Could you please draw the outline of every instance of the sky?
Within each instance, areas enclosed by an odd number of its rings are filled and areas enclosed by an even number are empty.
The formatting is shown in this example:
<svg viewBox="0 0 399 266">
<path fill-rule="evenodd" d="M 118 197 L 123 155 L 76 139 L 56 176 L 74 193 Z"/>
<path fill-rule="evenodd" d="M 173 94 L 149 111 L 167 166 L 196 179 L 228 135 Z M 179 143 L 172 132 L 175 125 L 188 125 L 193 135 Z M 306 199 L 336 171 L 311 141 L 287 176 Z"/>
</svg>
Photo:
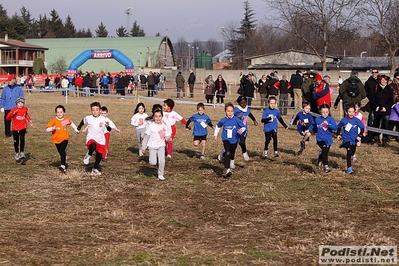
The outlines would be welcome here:
<svg viewBox="0 0 399 266">
<path fill-rule="evenodd" d="M 131 26 L 136 19 L 139 26 L 144 29 L 147 37 L 154 36 L 159 32 L 161 36 L 168 35 L 172 42 L 177 42 L 179 38 L 183 38 L 188 42 L 195 40 L 206 41 L 211 38 L 222 40 L 221 32 L 220 28 L 229 23 L 235 22 L 238 24 L 244 16 L 244 0 L 191 0 L 187 1 L 177 0 L 159 0 L 143 1 L 121 0 L 112 1 L 98 0 L 73 0 L 61 1 L 57 0 L 53 1 L 33 0 L 16 0 L 1 3 L 4 9 L 7 10 L 7 15 L 11 16 L 16 13 L 19 15 L 21 7 L 24 7 L 31 12 L 31 17 L 37 19 L 40 14 L 49 16 L 50 10 L 55 9 L 64 23 L 69 14 L 76 29 L 85 29 L 89 28 L 94 35 L 96 30 L 102 21 L 105 26 L 109 35 L 116 37 L 116 29 L 122 26 L 126 28 L 128 23 Z M 248 0 L 258 22 L 266 20 L 267 3 L 262 0 Z M 127 8 L 132 8 L 129 16 L 126 14 Z"/>
</svg>

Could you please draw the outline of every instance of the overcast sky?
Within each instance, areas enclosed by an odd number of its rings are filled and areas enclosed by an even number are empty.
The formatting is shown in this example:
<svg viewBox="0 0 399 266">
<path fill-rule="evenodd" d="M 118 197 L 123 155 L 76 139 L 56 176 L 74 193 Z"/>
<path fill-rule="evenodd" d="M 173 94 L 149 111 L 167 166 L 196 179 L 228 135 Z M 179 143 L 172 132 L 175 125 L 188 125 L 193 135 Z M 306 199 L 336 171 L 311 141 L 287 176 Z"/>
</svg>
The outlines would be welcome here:
<svg viewBox="0 0 399 266">
<path fill-rule="evenodd" d="M 183 37 L 186 41 L 190 42 L 197 38 L 201 41 L 205 41 L 210 38 L 221 39 L 220 31 L 220 27 L 232 21 L 239 22 L 244 16 L 244 0 L 191 0 L 187 1 L 177 0 L 159 0 L 143 1 L 121 0 L 112 1 L 100 0 L 69 0 L 63 1 L 55 0 L 51 1 L 33 0 L 19 0 L 13 1 L 9 0 L 2 3 L 3 8 L 7 10 L 8 17 L 16 13 L 19 15 L 22 5 L 30 11 L 32 18 L 37 19 L 40 14 L 49 16 L 50 10 L 55 9 L 64 23 L 66 18 L 70 14 L 76 29 L 85 29 L 89 28 L 95 35 L 95 30 L 101 22 L 106 26 L 109 36 L 116 36 L 116 29 L 122 26 L 127 28 L 128 18 L 131 26 L 136 19 L 140 26 L 144 29 L 146 36 L 154 36 L 158 31 L 163 37 L 166 33 L 167 29 L 172 42 L 177 42 L 178 38 Z M 267 6 L 266 2 L 259 0 L 249 0 L 250 5 L 255 14 L 255 19 L 263 22 L 266 18 Z M 131 15 L 127 16 L 125 11 L 132 6 Z"/>
</svg>

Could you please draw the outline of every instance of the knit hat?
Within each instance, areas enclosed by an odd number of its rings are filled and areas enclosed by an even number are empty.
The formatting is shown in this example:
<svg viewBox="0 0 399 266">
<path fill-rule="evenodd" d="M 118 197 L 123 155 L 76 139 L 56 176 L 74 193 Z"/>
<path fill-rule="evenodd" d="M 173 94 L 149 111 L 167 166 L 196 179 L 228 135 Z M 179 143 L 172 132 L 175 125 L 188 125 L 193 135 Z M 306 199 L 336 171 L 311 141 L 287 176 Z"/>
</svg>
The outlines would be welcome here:
<svg viewBox="0 0 399 266">
<path fill-rule="evenodd" d="M 323 79 L 321 75 L 320 74 L 316 74 L 316 76 L 314 78 L 315 81 L 322 81 Z"/>
<path fill-rule="evenodd" d="M 237 103 L 239 104 L 242 100 L 246 100 L 245 101 L 247 100 L 245 96 L 240 95 L 237 99 Z"/>
<path fill-rule="evenodd" d="M 25 99 L 23 97 L 19 96 L 18 98 L 17 96 L 15 103 L 17 104 L 19 102 L 25 103 Z"/>
<path fill-rule="evenodd" d="M 14 79 L 16 79 L 14 75 L 9 75 L 8 77 L 8 81 L 10 81 Z"/>
</svg>

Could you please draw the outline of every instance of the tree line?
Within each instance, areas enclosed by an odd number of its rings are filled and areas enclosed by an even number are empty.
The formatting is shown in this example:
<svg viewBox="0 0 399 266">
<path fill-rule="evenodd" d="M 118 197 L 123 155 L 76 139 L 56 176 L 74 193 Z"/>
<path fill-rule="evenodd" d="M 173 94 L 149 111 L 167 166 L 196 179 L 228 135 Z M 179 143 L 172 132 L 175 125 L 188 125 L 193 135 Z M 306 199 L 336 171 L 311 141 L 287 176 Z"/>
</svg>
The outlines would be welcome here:
<svg viewBox="0 0 399 266">
<path fill-rule="evenodd" d="M 263 0 L 265 4 L 265 10 L 257 10 L 265 15 L 261 22 L 254 19 L 256 12 L 252 9 L 249 1 L 243 2 L 244 11 L 243 18 L 239 21 L 235 20 L 227 21 L 221 28 L 220 39 L 212 38 L 205 42 L 197 39 L 189 43 L 182 37 L 173 45 L 178 64 L 184 60 L 190 62 L 189 58 L 199 51 L 207 51 L 213 56 L 223 50 L 222 45 L 230 51 L 232 69 L 245 68 L 248 64 L 248 57 L 292 49 L 315 53 L 319 58 L 324 71 L 327 67 L 326 58 L 330 56 L 340 57 L 347 56 L 358 56 L 366 51 L 366 56 L 388 56 L 392 73 L 398 66 L 395 57 L 399 49 L 399 33 L 397 29 L 399 25 L 399 0 Z M 9 16 L 0 3 L 0 37 L 7 33 L 10 38 L 22 40 L 29 38 L 69 38 L 108 37 L 108 31 L 102 21 L 93 34 L 90 29 L 76 29 L 70 16 L 63 21 L 55 10 L 51 10 L 48 16 L 44 14 L 35 19 L 25 7 L 20 8 L 20 14 Z M 115 31 L 117 37 L 145 37 L 145 30 L 135 21 L 130 31 L 122 26 Z"/>
</svg>

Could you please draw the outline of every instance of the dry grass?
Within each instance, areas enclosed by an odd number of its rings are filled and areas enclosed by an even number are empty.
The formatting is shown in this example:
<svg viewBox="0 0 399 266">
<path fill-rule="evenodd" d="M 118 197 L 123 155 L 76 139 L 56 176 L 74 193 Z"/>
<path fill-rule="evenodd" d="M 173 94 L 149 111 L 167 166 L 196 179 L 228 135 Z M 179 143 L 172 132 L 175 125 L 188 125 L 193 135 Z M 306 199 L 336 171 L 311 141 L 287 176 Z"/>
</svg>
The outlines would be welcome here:
<svg viewBox="0 0 399 266">
<path fill-rule="evenodd" d="M 250 161 L 244 162 L 238 147 L 236 159 L 237 166 L 231 179 L 222 179 L 223 167 L 215 158 L 222 147 L 221 141 L 214 143 L 210 137 L 205 161 L 197 159 L 201 149 L 192 146 L 192 135 L 179 123 L 175 142 L 173 159 L 167 161 L 164 183 L 156 180 L 156 168 L 148 165 L 147 161 L 138 157 L 134 130 L 129 121 L 138 100 L 99 97 L 81 98 L 68 97 L 67 114 L 77 123 L 90 112 L 89 103 L 96 100 L 109 108 L 111 118 L 123 132 L 112 132 L 109 162 L 101 164 L 103 175 L 99 177 L 90 175 L 90 168 L 83 165 L 82 160 L 85 153 L 85 136 L 72 134 L 68 149 L 68 172 L 65 176 L 57 170 L 59 157 L 45 130 L 46 124 L 54 115 L 54 106 L 66 103 L 59 93 L 33 93 L 25 98 L 35 126 L 28 129 L 26 152 L 28 159 L 24 166 L 14 162 L 12 140 L 1 137 L 0 141 L 2 145 L 0 183 L 0 265 L 317 265 L 319 245 L 397 245 L 399 233 L 399 201 L 397 176 L 398 168 L 397 160 L 399 144 L 391 141 L 386 148 L 365 145 L 358 149 L 359 161 L 354 164 L 355 175 L 346 176 L 344 154 L 337 141 L 331 149 L 330 158 L 332 173 L 324 174 L 314 163 L 319 150 L 312 139 L 309 149 L 300 158 L 294 155 L 299 147 L 299 136 L 295 129 L 279 131 L 280 159 L 260 159 L 264 141 L 262 126 L 250 126 L 248 145 Z M 177 104 L 175 110 L 186 118 L 195 113 L 195 105 Z M 207 107 L 206 111 L 215 123 L 223 116 L 223 107 Z M 170 91 L 162 94 L 163 98 L 176 96 Z M 144 100 L 149 110 L 155 101 Z M 260 120 L 261 111 L 253 110 L 254 115 Z M 194 100 L 203 102 L 203 95 L 198 95 Z"/>
</svg>

